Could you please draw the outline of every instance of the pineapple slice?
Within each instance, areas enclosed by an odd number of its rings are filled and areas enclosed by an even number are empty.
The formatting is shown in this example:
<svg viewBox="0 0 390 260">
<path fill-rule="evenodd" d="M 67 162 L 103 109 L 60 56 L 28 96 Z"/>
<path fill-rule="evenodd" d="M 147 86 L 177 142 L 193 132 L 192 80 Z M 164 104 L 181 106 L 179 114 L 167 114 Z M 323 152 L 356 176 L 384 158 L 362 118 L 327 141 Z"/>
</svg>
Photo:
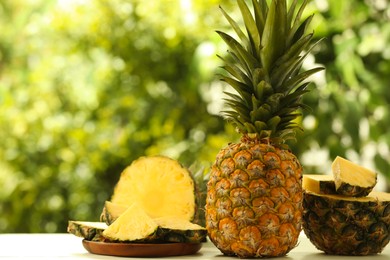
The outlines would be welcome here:
<svg viewBox="0 0 390 260">
<path fill-rule="evenodd" d="M 175 217 L 171 217 L 167 216 L 169 217 L 162 217 L 154 219 L 154 221 L 160 226 L 158 227 L 176 230 L 205 230 L 205 228 L 197 224 L 192 223 L 188 221 Z"/>
<path fill-rule="evenodd" d="M 128 209 L 128 206 L 123 205 L 115 204 L 110 201 L 106 201 L 104 205 L 104 207 L 100 217 L 100 221 L 103 222 L 104 222 L 108 225 L 110 225 L 121 215 Z"/>
<path fill-rule="evenodd" d="M 127 225 L 130 225 L 139 218 L 138 212 L 134 215 L 131 211 L 128 216 L 122 217 L 122 223 L 117 222 L 118 228 L 121 231 L 104 236 L 103 233 L 108 227 L 107 223 L 101 222 L 68 221 L 68 232 L 79 237 L 82 237 L 88 240 L 103 242 L 114 242 L 118 241 L 125 242 L 164 243 L 178 242 L 181 243 L 197 243 L 206 242 L 207 230 L 203 227 L 185 220 L 174 217 L 164 217 L 152 220 L 158 227 L 154 232 L 150 233 L 151 231 L 139 236 L 139 238 L 135 240 L 129 240 L 135 237 L 130 237 L 120 236 L 121 240 L 117 233 L 124 232 L 128 232 Z M 137 206 L 133 206 L 137 208 L 131 210 L 140 210 L 142 215 L 145 212 Z M 140 221 L 138 227 L 143 225 Z M 151 219 L 147 215 L 148 222 Z M 128 219 L 130 224 L 126 224 Z M 131 234 L 133 231 L 129 230 Z M 123 224 L 126 227 L 122 227 Z"/>
<path fill-rule="evenodd" d="M 197 224 L 192 223 L 189 221 L 185 220 L 175 217 L 161 217 L 153 220 L 158 224 L 159 228 L 157 232 L 157 236 L 160 240 L 170 242 L 195 243 L 206 242 L 207 233 L 207 229 Z"/>
<path fill-rule="evenodd" d="M 308 191 L 311 191 L 320 194 L 336 194 L 336 191 L 334 179 L 332 175 L 328 175 L 308 174 L 304 174 L 303 176 L 303 180 L 302 184 L 304 189 Z"/>
<path fill-rule="evenodd" d="M 170 242 L 193 243 L 206 242 L 207 231 L 206 229 L 198 225 L 177 217 L 163 217 L 154 219 L 147 215 L 143 208 L 136 203 L 131 206 L 103 231 L 102 235 L 106 238 L 112 241 L 131 242 Z"/>
<path fill-rule="evenodd" d="M 157 223 L 143 210 L 143 208 L 136 203 L 134 203 L 121 215 L 109 226 L 103 231 L 103 236 L 111 240 L 118 241 L 133 241 L 142 240 L 146 239 L 151 236 L 155 233 L 158 227 Z"/>
<path fill-rule="evenodd" d="M 67 231 L 72 234 L 76 236 L 85 238 L 87 240 L 100 241 L 105 239 L 101 236 L 103 232 L 107 227 L 106 223 L 102 222 L 97 222 L 77 221 L 68 221 L 68 224 Z"/>
<path fill-rule="evenodd" d="M 174 160 L 163 156 L 156 156 L 152 157 L 141 157 L 135 161 L 123 171 L 113 193 L 111 200 L 112 203 L 122 205 L 127 207 L 136 202 L 143 207 L 145 211 L 150 217 L 155 218 L 167 216 L 176 216 L 182 219 L 191 221 L 194 217 L 196 205 L 195 204 L 195 187 L 194 182 L 189 171 Z"/>
<path fill-rule="evenodd" d="M 341 157 L 337 156 L 333 162 L 331 167 L 333 172 L 335 182 L 336 192 L 339 194 L 348 196 L 361 197 L 368 195 L 372 190 L 376 184 L 377 180 L 377 174 L 374 172 Z"/>
</svg>

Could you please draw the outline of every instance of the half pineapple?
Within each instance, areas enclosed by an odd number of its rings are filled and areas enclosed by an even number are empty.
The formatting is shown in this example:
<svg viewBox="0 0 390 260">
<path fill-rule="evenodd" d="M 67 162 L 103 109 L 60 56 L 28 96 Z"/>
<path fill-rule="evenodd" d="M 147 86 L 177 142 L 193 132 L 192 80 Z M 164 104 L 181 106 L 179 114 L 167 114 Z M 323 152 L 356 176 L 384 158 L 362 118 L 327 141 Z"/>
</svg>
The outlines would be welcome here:
<svg viewBox="0 0 390 260">
<path fill-rule="evenodd" d="M 336 157 L 332 165 L 332 169 L 333 175 L 303 175 L 303 182 L 304 194 L 303 205 L 304 209 L 303 216 L 303 230 L 312 243 L 319 249 L 328 254 L 345 255 L 370 255 L 380 253 L 390 240 L 390 193 L 372 191 L 376 183 L 376 173 L 349 161 L 341 157 Z"/>
<path fill-rule="evenodd" d="M 341 195 L 334 195 L 318 194 L 311 191 L 305 191 L 303 203 L 304 210 L 303 219 L 303 228 L 306 235 L 317 248 L 328 254 L 345 255 L 370 255 L 380 253 L 390 241 L 390 193 L 372 191 L 367 197 L 349 197 Z"/>
<path fill-rule="evenodd" d="M 219 30 L 218 33 L 228 46 L 228 58 L 222 58 L 224 73 L 220 78 L 234 89 L 234 93 L 228 92 L 226 102 L 230 109 L 224 112 L 227 120 L 233 124 L 242 136 L 240 142 L 230 144 L 219 152 L 211 169 L 206 204 L 206 227 L 211 240 L 225 255 L 236 255 L 240 257 L 268 257 L 283 256 L 296 246 L 301 229 L 302 207 L 302 168 L 296 156 L 290 151 L 286 141 L 294 138 L 295 130 L 300 129 L 297 120 L 301 115 L 297 110 L 303 107 L 302 96 L 308 91 L 306 78 L 323 68 L 314 68 L 306 71 L 302 70 L 302 64 L 310 49 L 314 33 L 307 33 L 312 16 L 302 20 L 302 15 L 308 1 L 303 1 L 301 5 L 295 0 L 287 7 L 287 0 L 252 0 L 252 12 L 244 0 L 237 0 L 237 6 L 240 10 L 243 23 L 242 27 L 221 8 L 222 12 L 238 37 L 233 37 Z"/>
<path fill-rule="evenodd" d="M 195 185 L 190 172 L 177 161 L 163 156 L 151 156 L 149 157 L 141 157 L 136 160 L 123 171 L 118 182 L 115 187 L 111 200 L 112 203 L 128 207 L 134 203 L 140 203 L 148 215 L 154 218 L 166 216 L 174 216 L 191 221 L 194 217 L 196 208 Z"/>
</svg>

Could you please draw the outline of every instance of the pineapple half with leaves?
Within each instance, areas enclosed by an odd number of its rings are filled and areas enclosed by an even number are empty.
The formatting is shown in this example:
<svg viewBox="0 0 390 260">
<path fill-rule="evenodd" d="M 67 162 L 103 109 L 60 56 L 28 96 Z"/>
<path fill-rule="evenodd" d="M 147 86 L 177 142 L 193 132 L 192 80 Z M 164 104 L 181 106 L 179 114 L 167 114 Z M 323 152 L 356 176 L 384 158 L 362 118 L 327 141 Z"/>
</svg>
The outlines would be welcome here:
<svg viewBox="0 0 390 260">
<path fill-rule="evenodd" d="M 211 169 L 206 202 L 206 226 L 209 237 L 219 250 L 226 255 L 236 255 L 240 257 L 266 257 L 283 256 L 296 246 L 301 229 L 302 211 L 302 167 L 296 156 L 291 152 L 285 141 L 295 137 L 295 131 L 300 128 L 296 120 L 301 116 L 300 109 L 305 107 L 302 101 L 302 95 L 308 92 L 306 79 L 323 68 L 318 68 L 302 71 L 303 61 L 313 46 L 313 33 L 307 33 L 312 16 L 302 19 L 303 12 L 308 1 L 304 1 L 300 6 L 295 0 L 288 6 L 286 0 L 273 0 L 268 4 L 266 0 L 252 0 L 253 11 L 244 0 L 237 0 L 245 29 L 221 8 L 223 14 L 239 38 L 237 39 L 222 31 L 216 31 L 229 47 L 228 58 L 221 58 L 224 63 L 223 69 L 226 73 L 221 75 L 221 80 L 229 84 L 237 93 L 227 93 L 226 102 L 230 109 L 224 112 L 227 120 L 231 122 L 242 136 L 240 143 L 232 143 L 220 151 Z"/>
</svg>

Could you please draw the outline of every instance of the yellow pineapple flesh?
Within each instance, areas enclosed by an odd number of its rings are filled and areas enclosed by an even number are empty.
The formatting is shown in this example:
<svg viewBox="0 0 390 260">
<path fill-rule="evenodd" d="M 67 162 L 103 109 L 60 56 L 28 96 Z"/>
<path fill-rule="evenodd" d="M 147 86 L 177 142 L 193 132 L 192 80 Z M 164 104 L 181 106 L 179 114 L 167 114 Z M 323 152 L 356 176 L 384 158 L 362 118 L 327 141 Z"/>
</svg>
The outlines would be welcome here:
<svg viewBox="0 0 390 260">
<path fill-rule="evenodd" d="M 143 208 L 136 203 L 134 203 L 110 225 L 103 231 L 103 236 L 111 240 L 116 241 L 133 241 L 142 240 L 146 239 L 154 234 L 157 230 L 158 226 L 156 222 L 145 212 Z"/>
<path fill-rule="evenodd" d="M 148 157 L 142 157 L 136 160 L 123 171 L 118 182 L 115 187 L 111 200 L 112 203 L 124 206 L 129 206 L 136 202 L 142 206 L 147 214 L 153 218 L 168 216 L 175 216 L 189 221 L 193 219 L 196 207 L 195 202 L 195 187 L 189 171 L 175 160 L 161 156 L 152 156 Z"/>
</svg>

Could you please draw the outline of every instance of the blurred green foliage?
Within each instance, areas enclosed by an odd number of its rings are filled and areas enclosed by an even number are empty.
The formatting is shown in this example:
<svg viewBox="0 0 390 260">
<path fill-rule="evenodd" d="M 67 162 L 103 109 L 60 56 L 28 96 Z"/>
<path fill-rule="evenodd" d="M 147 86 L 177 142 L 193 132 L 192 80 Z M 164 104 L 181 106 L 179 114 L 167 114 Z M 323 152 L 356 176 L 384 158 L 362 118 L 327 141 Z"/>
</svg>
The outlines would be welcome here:
<svg viewBox="0 0 390 260">
<path fill-rule="evenodd" d="M 218 9 L 219 4 L 234 15 L 234 1 L 210 0 L 166 0 L 152 1 L 130 0 L 48 0 L 2 0 L 0 4 L 0 184 L 0 232 L 65 232 L 68 219 L 97 221 L 104 201 L 108 199 L 121 172 L 131 161 L 143 155 L 162 154 L 175 158 L 187 166 L 197 162 L 208 167 L 221 147 L 240 138 L 235 132 L 219 115 L 225 86 L 214 76 L 220 63 L 215 53 L 224 54 L 227 48 L 213 31 L 227 26 Z M 313 111 L 305 111 L 302 121 L 305 131 L 299 134 L 299 142 L 291 144 L 291 148 L 300 158 L 307 172 L 328 172 L 334 156 L 341 155 L 375 169 L 390 182 L 390 134 L 386 132 L 390 122 L 388 85 L 390 81 L 390 10 L 385 1 L 373 0 L 360 1 L 312 0 L 307 13 L 316 12 L 313 28 L 317 38 L 326 37 L 304 64 L 309 67 L 316 63 L 326 67 L 326 71 L 315 76 L 311 91 L 304 99 Z"/>
</svg>

